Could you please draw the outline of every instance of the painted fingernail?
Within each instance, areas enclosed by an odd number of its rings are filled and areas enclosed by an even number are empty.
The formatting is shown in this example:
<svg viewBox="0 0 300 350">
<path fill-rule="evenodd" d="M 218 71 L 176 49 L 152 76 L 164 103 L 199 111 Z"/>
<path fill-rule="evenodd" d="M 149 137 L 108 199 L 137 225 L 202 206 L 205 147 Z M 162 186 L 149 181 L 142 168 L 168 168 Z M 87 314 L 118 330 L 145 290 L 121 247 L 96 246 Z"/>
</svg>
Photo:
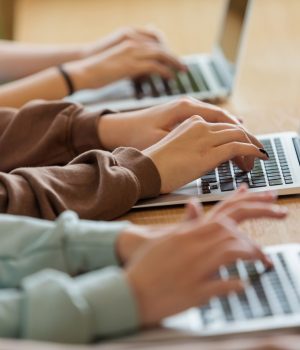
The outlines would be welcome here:
<svg viewBox="0 0 300 350">
<path fill-rule="evenodd" d="M 269 160 L 269 155 L 267 151 L 261 148 L 259 148 L 259 151 L 263 154 L 268 157 Z"/>
</svg>

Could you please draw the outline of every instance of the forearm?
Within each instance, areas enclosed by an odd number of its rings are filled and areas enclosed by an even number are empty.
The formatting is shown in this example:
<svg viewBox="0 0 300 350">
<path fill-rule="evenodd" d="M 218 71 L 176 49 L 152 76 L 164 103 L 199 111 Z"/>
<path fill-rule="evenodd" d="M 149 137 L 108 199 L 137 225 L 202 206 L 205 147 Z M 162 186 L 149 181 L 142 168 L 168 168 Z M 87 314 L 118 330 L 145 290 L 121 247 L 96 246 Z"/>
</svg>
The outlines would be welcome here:
<svg viewBox="0 0 300 350">
<path fill-rule="evenodd" d="M 74 212 L 65 212 L 55 221 L 50 221 L 35 219 L 27 217 L 6 215 L 0 215 L 0 239 L 2 243 L 0 247 L 0 268 L 1 272 L 0 281 L 0 286 L 7 288 L 19 287 L 23 278 L 44 269 L 50 268 L 64 272 L 72 276 L 102 268 L 106 266 L 119 265 L 119 259 L 117 251 L 117 242 L 121 233 L 129 227 L 129 222 L 122 221 L 114 222 L 104 222 L 80 220 Z"/>
<path fill-rule="evenodd" d="M 83 219 L 102 219 L 106 220 L 115 218 L 125 213 L 140 199 L 154 197 L 160 194 L 160 176 L 152 161 L 137 150 L 129 148 L 119 148 L 112 153 L 100 151 L 90 151 L 81 155 L 64 167 L 55 166 L 51 167 L 19 168 L 8 174 L 0 173 L 0 212 L 4 213 L 31 216 L 53 220 L 62 212 L 68 209 L 73 210 Z"/>
<path fill-rule="evenodd" d="M 83 58 L 84 56 L 83 45 L 42 45 L 26 44 L 7 41 L 0 41 L 0 81 L 8 81 L 18 79 L 35 73 L 50 67 L 58 65 L 67 62 Z"/>
<path fill-rule="evenodd" d="M 89 112 L 84 110 L 81 106 L 62 101 L 50 102 L 35 101 L 25 106 L 20 110 L 0 108 L 0 140 L 1 158 L 0 171 L 9 172 L 16 168 L 22 167 L 37 166 L 65 165 L 75 157 L 84 152 L 91 149 L 98 149 L 102 147 L 99 138 L 98 131 L 99 117 L 106 112 Z"/>
<path fill-rule="evenodd" d="M 48 69 L 25 78 L 14 81 L 0 86 L 0 106 L 4 106 L 18 108 L 22 107 L 26 103 L 34 99 L 53 100 L 58 100 L 63 98 L 68 95 L 68 88 L 63 77 L 57 68 L 50 68 Z"/>
<path fill-rule="evenodd" d="M 0 291 L 0 337 L 23 338 L 50 341 L 76 343 L 87 343 L 99 338 L 123 334 L 136 330 L 139 326 L 139 317 L 135 300 L 122 269 L 115 267 L 89 273 L 73 279 L 63 273 L 49 270 L 28 277 L 23 280 L 21 291 L 9 289 Z"/>
</svg>

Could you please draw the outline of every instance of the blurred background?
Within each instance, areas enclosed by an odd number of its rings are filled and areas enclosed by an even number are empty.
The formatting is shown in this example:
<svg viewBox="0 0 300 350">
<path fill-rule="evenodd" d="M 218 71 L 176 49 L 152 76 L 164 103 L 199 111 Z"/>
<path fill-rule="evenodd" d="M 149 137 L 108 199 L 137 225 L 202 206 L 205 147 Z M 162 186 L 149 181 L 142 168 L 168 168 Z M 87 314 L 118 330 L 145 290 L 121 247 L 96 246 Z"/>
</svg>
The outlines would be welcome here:
<svg viewBox="0 0 300 350">
<path fill-rule="evenodd" d="M 103 36 L 122 26 L 135 25 L 133 26 L 153 25 L 164 31 L 170 46 L 176 53 L 181 54 L 210 51 L 217 32 L 220 18 L 225 0 L 70 0 L 0 0 L 0 37 L 35 43 L 71 43 L 89 41 Z M 300 28 L 299 24 L 300 0 L 254 0 L 253 10 L 251 14 L 249 29 L 236 88 L 231 100 L 235 102 L 235 107 L 248 106 L 264 107 L 267 102 L 281 107 L 285 106 L 298 105 L 300 98 Z"/>
<path fill-rule="evenodd" d="M 221 15 L 223 0 L 154 0 L 150 1 L 136 0 L 15 0 L 0 0 L 1 8 L 1 37 L 24 41 L 50 43 L 80 42 L 97 39 L 122 26 L 135 25 L 135 26 L 154 25 L 164 31 L 172 48 L 179 53 L 194 53 L 196 49 L 200 51 L 209 50 L 216 34 L 217 24 Z M 197 33 L 206 33 L 200 37 L 197 41 Z"/>
</svg>

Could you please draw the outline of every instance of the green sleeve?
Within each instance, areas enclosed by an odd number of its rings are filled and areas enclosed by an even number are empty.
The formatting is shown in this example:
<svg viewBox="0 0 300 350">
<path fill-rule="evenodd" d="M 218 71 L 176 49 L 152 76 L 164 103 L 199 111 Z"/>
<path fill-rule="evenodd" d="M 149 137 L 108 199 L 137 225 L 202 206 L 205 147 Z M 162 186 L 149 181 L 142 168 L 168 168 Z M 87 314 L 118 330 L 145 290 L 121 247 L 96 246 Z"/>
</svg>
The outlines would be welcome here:
<svg viewBox="0 0 300 350">
<path fill-rule="evenodd" d="M 65 272 L 73 276 L 78 274 L 113 265 L 118 265 L 118 258 L 115 251 L 115 242 L 120 232 L 126 228 L 129 224 L 128 222 L 100 222 L 80 220 L 75 213 L 70 211 L 64 213 L 54 222 L 24 217 L 8 215 L 0 215 L 0 287 L 14 287 L 19 286 L 22 279 L 27 276 L 46 268 L 49 268 Z"/>
<path fill-rule="evenodd" d="M 122 270 L 117 267 L 109 267 L 101 270 L 91 272 L 73 279 L 63 272 L 51 270 L 45 270 L 28 277 L 24 279 L 19 290 L 8 289 L 0 291 L 0 337 L 10 337 L 70 343 L 87 343 L 100 338 L 117 336 L 137 330 L 139 326 L 139 319 L 135 300 Z"/>
</svg>

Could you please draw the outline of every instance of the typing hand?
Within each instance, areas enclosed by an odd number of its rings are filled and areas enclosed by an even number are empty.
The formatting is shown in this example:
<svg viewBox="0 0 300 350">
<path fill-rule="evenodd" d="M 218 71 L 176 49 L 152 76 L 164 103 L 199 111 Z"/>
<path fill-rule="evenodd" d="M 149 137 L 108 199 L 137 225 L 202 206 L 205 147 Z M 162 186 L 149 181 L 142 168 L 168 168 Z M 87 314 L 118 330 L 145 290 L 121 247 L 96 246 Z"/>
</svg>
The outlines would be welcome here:
<svg viewBox="0 0 300 350">
<path fill-rule="evenodd" d="M 184 98 L 173 102 L 138 111 L 133 112 L 110 114 L 101 117 L 98 128 L 98 132 L 101 142 L 107 150 L 112 150 L 120 146 L 133 147 L 142 150 L 158 142 L 165 137 L 180 124 L 194 115 L 200 115 L 209 127 L 213 127 L 213 133 L 210 137 L 215 137 L 219 139 L 219 143 L 230 140 L 252 144 L 260 148 L 264 146 L 249 132 L 241 125 L 237 118 L 231 115 L 225 110 L 213 105 L 202 102 L 192 98 Z M 244 168 L 249 169 L 253 168 L 254 158 L 249 156 L 242 159 L 238 158 L 234 159 L 238 165 Z M 200 132 L 199 137 L 203 136 Z M 186 150 L 188 154 L 188 148 Z"/>
<path fill-rule="evenodd" d="M 239 231 L 236 221 L 248 219 L 260 216 L 251 209 L 248 204 L 261 205 L 263 202 L 266 209 L 264 215 L 268 217 L 283 218 L 286 214 L 286 210 L 274 205 L 271 198 L 264 197 L 256 198 L 250 194 L 240 202 L 232 201 L 230 215 L 215 214 L 215 217 L 206 215 L 173 225 L 169 231 L 151 240 L 138 249 L 126 265 L 126 277 L 136 297 L 142 323 L 147 326 L 155 324 L 163 318 L 182 311 L 190 307 L 206 303 L 211 297 L 225 295 L 233 291 L 238 292 L 243 289 L 243 283 L 239 279 L 219 280 L 214 277 L 220 266 L 233 264 L 237 259 L 250 260 L 261 260 L 268 268 L 271 263 L 258 246 Z M 244 214 L 239 218 L 240 208 Z"/>
<path fill-rule="evenodd" d="M 140 248 L 144 247 L 151 242 L 164 236 L 172 234 L 183 228 L 201 221 L 203 223 L 209 223 L 215 220 L 222 220 L 228 218 L 237 225 L 246 220 L 257 218 L 265 218 L 282 219 L 287 215 L 286 208 L 275 205 L 276 196 L 270 192 L 260 193 L 254 193 L 248 192 L 246 186 L 241 186 L 235 193 L 222 202 L 214 206 L 211 210 L 204 214 L 201 206 L 193 199 L 187 204 L 182 221 L 178 223 L 169 225 L 149 225 L 145 226 L 139 225 L 131 225 L 121 233 L 117 241 L 116 250 L 122 263 L 126 265 Z M 271 265 L 267 257 L 264 261 L 267 266 Z M 244 240 L 248 240 L 247 236 L 244 236 Z M 253 246 L 256 243 L 252 242 Z"/>
<path fill-rule="evenodd" d="M 71 78 L 76 90 L 99 88 L 119 80 L 126 78 L 134 78 L 145 75 L 157 74 L 165 78 L 171 78 L 174 74 L 174 70 L 185 70 L 185 65 L 173 54 L 165 47 L 154 41 L 145 41 L 147 42 L 129 40 L 120 43 L 101 53 L 76 61 L 65 63 L 64 68 Z"/>
<path fill-rule="evenodd" d="M 157 29 L 152 27 L 148 28 L 149 27 L 143 28 L 125 27 L 117 30 L 101 39 L 94 42 L 88 43 L 82 46 L 81 53 L 81 57 L 85 58 L 96 55 L 114 47 L 122 43 L 129 41 L 139 43 L 152 43 L 159 44 L 162 46 L 166 46 L 166 40 L 163 33 Z"/>
</svg>

